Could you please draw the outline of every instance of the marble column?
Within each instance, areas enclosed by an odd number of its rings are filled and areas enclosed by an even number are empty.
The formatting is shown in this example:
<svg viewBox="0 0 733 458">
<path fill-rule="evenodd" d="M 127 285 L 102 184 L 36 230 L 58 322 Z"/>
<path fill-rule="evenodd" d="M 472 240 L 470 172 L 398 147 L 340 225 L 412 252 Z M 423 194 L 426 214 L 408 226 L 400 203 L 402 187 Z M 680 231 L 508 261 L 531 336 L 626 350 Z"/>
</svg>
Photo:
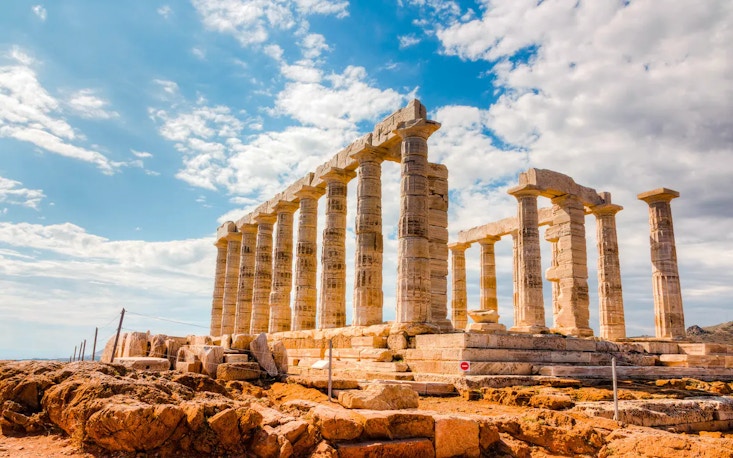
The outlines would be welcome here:
<svg viewBox="0 0 733 458">
<path fill-rule="evenodd" d="M 545 273 L 545 277 L 551 284 L 552 291 L 551 292 L 553 315 L 553 317 L 557 317 L 559 308 L 559 279 L 558 262 L 559 252 L 558 248 L 559 234 L 559 226 L 549 226 L 545 232 L 545 240 L 551 243 L 551 257 L 550 266 Z"/>
<path fill-rule="evenodd" d="M 442 331 L 447 332 L 453 330 L 453 326 L 447 316 L 448 264 L 449 253 L 447 244 L 449 239 L 448 224 L 448 170 L 445 165 L 429 163 L 428 183 L 429 201 L 428 207 L 430 268 L 431 282 L 431 304 L 429 321 Z"/>
<path fill-rule="evenodd" d="M 211 314 L 210 333 L 211 336 L 221 336 L 222 307 L 226 269 L 227 253 L 227 242 L 225 238 L 221 238 L 215 245 L 217 249 L 217 255 L 215 269 L 214 287 L 213 294 Z"/>
<path fill-rule="evenodd" d="M 496 273 L 495 250 L 495 244 L 501 237 L 488 236 L 478 241 L 481 249 L 480 254 L 480 305 L 478 310 L 469 310 L 468 315 L 475 321 L 467 326 L 466 331 L 485 332 L 504 332 L 507 328 L 498 322 L 499 316 L 498 312 L 497 289 Z"/>
<path fill-rule="evenodd" d="M 276 221 L 276 215 L 259 213 L 253 218 L 258 227 L 256 248 L 255 271 L 255 275 L 253 287 L 252 314 L 250 328 L 250 334 L 258 334 L 268 331 L 269 321 L 269 300 L 272 284 L 272 246 L 273 226 Z"/>
<path fill-rule="evenodd" d="M 242 235 L 240 259 L 239 285 L 235 317 L 234 334 L 245 334 L 249 333 L 252 313 L 252 303 L 253 287 L 255 275 L 255 257 L 257 230 L 257 225 L 253 224 L 243 224 L 239 229 Z"/>
<path fill-rule="evenodd" d="M 684 338 L 686 335 L 680 283 L 679 277 L 670 201 L 679 196 L 679 192 L 665 188 L 660 188 L 637 195 L 639 199 L 645 201 L 649 206 L 650 241 L 651 249 L 653 292 L 654 300 L 656 337 L 665 339 L 676 338 Z"/>
<path fill-rule="evenodd" d="M 295 293 L 292 329 L 296 331 L 314 329 L 316 328 L 317 295 L 317 234 L 318 200 L 324 193 L 325 189 L 308 186 L 304 186 L 295 194 L 300 200 L 300 206 L 295 268 Z"/>
<path fill-rule="evenodd" d="M 557 228 L 557 284 L 558 290 L 557 305 L 554 311 L 554 325 L 553 332 L 578 337 L 586 337 L 594 335 L 589 325 L 589 302 L 586 239 L 585 234 L 585 211 L 584 206 L 576 196 L 568 194 L 552 198 L 553 208 L 553 218 L 552 225 Z"/>
<path fill-rule="evenodd" d="M 451 308 L 452 324 L 455 329 L 465 329 L 467 325 L 467 300 L 466 277 L 466 272 L 465 251 L 472 245 L 468 243 L 452 243 L 448 245 L 451 254 L 451 267 L 452 277 L 451 300 Z"/>
<path fill-rule="evenodd" d="M 605 203 L 590 208 L 596 219 L 596 225 L 598 256 L 598 287 L 599 309 L 600 337 L 609 340 L 626 339 L 625 320 L 616 225 L 615 214 L 624 208 L 610 203 L 610 194 Z"/>
<path fill-rule="evenodd" d="M 429 241 L 428 184 L 428 154 L 427 139 L 440 125 L 434 122 L 420 119 L 407 123 L 395 131 L 402 139 L 401 148 L 401 202 L 398 232 L 398 256 L 396 320 L 392 327 L 392 332 L 404 331 L 411 335 L 438 331 L 438 327 L 430 323 L 431 295 L 431 279 Z"/>
<path fill-rule="evenodd" d="M 347 204 L 347 183 L 356 176 L 354 172 L 333 168 L 321 178 L 326 182 L 326 219 L 323 233 L 321 262 L 322 266 L 321 279 L 320 300 L 319 329 L 344 327 L 346 323 L 346 267 L 345 244 Z"/>
<path fill-rule="evenodd" d="M 357 192 L 357 206 L 355 228 L 356 237 L 355 274 L 353 304 L 353 325 L 360 326 L 366 326 L 383 323 L 383 303 L 382 276 L 383 244 L 381 198 L 381 163 L 383 159 L 383 154 L 375 149 L 367 148 L 353 156 L 359 163 L 357 170 L 358 181 Z"/>
<path fill-rule="evenodd" d="M 508 191 L 518 200 L 518 211 L 517 215 L 518 229 L 516 241 L 517 283 L 517 303 L 515 307 L 515 324 L 510 330 L 515 332 L 532 333 L 546 332 L 543 296 L 543 287 L 538 220 L 538 210 L 537 201 L 540 191 L 531 185 L 516 186 Z"/>
<path fill-rule="evenodd" d="M 279 201 L 274 208 L 277 218 L 275 242 L 273 253 L 272 286 L 269 298 L 270 315 L 269 320 L 268 333 L 290 331 L 291 327 L 291 315 L 290 300 L 293 276 L 293 214 L 298 208 L 298 204 L 286 201 Z"/>
<path fill-rule="evenodd" d="M 222 318 L 221 322 L 220 335 L 233 335 L 234 329 L 239 282 L 239 270 L 241 250 L 241 244 L 242 234 L 238 232 L 231 232 L 226 236 L 227 244 L 227 252 L 224 287 L 224 292 L 222 302 Z"/>
</svg>

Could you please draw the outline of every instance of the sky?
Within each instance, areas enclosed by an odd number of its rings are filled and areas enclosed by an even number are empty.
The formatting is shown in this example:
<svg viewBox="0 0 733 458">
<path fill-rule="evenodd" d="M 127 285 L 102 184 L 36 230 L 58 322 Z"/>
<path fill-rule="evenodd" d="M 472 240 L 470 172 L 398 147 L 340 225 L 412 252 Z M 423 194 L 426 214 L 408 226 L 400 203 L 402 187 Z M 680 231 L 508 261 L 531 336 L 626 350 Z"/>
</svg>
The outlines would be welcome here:
<svg viewBox="0 0 733 458">
<path fill-rule="evenodd" d="M 95 2 L 87 0 L 45 2 L 17 0 L 0 4 L 0 358 L 68 358 L 85 338 L 88 353 L 97 327 L 101 346 L 114 333 L 121 308 L 127 309 L 123 329 L 175 335 L 208 333 L 215 258 L 214 235 L 218 224 L 240 217 L 334 155 L 388 115 L 418 97 L 441 127 L 429 140 L 429 160 L 449 166 L 451 241 L 458 231 L 516 214 L 516 200 L 505 192 L 528 167 L 551 169 L 571 176 L 580 184 L 613 194 L 613 201 L 625 208 L 617 217 L 627 334 L 654 334 L 647 204 L 636 199 L 637 193 L 664 186 L 681 192 L 672 203 L 686 324 L 710 325 L 733 320 L 733 198 L 730 189 L 733 176 L 733 5 L 729 0 L 686 1 L 543 0 L 456 1 L 422 0 L 225 0 Z M 385 321 L 394 318 L 399 177 L 398 164 L 383 164 Z M 496 243 L 500 323 L 512 326 L 511 238 Z M 595 222 L 586 217 L 591 325 L 598 332 Z M 349 184 L 347 292 L 353 283 L 354 223 L 356 180 Z M 467 250 L 469 308 L 478 308 L 479 247 Z M 546 320 L 552 326 L 550 286 L 545 282 Z M 543 268 L 549 267 L 549 247 L 543 242 Z M 351 319 L 351 294 L 347 294 L 347 322 Z"/>
</svg>

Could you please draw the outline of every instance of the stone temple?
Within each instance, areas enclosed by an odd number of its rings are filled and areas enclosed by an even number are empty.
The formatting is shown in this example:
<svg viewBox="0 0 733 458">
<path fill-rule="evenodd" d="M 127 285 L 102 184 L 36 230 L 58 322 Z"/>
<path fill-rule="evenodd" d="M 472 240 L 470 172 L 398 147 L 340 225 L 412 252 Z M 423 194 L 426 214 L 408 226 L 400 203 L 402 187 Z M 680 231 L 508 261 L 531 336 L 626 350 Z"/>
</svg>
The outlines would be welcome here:
<svg viewBox="0 0 733 458">
<path fill-rule="evenodd" d="M 608 377 L 612 358 L 616 358 L 621 376 L 643 378 L 686 376 L 733 380 L 733 345 L 687 343 L 670 202 L 680 194 L 664 187 L 637 195 L 649 207 L 652 277 L 656 334 L 655 338 L 627 339 L 615 215 L 624 208 L 612 202 L 610 194 L 575 182 L 571 177 L 550 170 L 530 169 L 520 174 L 517 185 L 507 191 L 517 199 L 517 215 L 458 232 L 456 241 L 448 240 L 448 167 L 429 161 L 428 139 L 441 125 L 427 118 L 427 109 L 415 99 L 327 161 L 237 221 L 225 223 L 217 229 L 217 254 L 210 329 L 211 342 L 227 349 L 246 348 L 261 332 L 280 346 L 281 369 L 298 375 L 323 374 L 321 362 L 332 344 L 332 371 L 343 376 L 429 382 L 457 376 L 547 376 Z M 401 169 L 395 304 L 383 302 L 382 161 L 399 162 Z M 510 329 L 499 323 L 494 246 L 504 238 L 513 244 L 514 317 Z M 596 218 L 599 336 L 594 338 L 590 323 L 585 217 Z M 467 308 L 465 250 L 474 243 L 480 245 L 480 301 L 478 308 Z M 357 179 L 355 219 L 355 259 L 346 259 L 347 183 Z M 540 228 L 551 247 L 550 268 L 542 273 Z M 552 286 L 552 320 L 545 316 L 542 275 Z M 321 247 L 317 245 L 318 204 L 326 208 Z M 353 262 L 354 291 L 346 291 L 346 266 Z M 346 323 L 347 294 L 353 295 L 353 323 Z M 384 307 L 395 307 L 395 321 L 384 322 Z M 548 207 L 539 207 L 539 197 L 550 202 Z M 452 273 L 448 307 L 448 270 Z M 297 234 L 292 230 L 297 213 Z"/>
</svg>

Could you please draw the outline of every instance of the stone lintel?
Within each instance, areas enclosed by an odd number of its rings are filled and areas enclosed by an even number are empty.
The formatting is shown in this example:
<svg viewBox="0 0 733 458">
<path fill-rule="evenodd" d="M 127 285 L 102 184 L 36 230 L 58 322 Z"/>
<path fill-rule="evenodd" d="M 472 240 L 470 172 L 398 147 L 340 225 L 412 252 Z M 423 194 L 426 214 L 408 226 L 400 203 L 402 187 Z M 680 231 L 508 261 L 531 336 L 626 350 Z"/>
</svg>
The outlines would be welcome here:
<svg viewBox="0 0 733 458">
<path fill-rule="evenodd" d="M 385 155 L 385 150 L 380 148 L 376 148 L 371 146 L 367 146 L 362 149 L 354 153 L 351 157 L 359 163 L 364 162 L 383 162 Z"/>
<path fill-rule="evenodd" d="M 510 188 L 507 193 L 516 197 L 527 196 L 525 195 L 534 196 L 538 196 L 542 195 L 542 188 L 532 184 L 520 184 Z"/>
<path fill-rule="evenodd" d="M 550 198 L 559 196 L 565 194 L 571 194 L 577 196 L 582 203 L 587 206 L 597 205 L 603 203 L 603 198 L 599 195 L 595 189 L 583 186 L 578 184 L 570 177 L 561 173 L 545 169 L 531 168 L 519 175 L 519 185 L 533 185 L 542 191 L 542 195 Z"/>
<path fill-rule="evenodd" d="M 235 224 L 239 228 L 245 225 L 250 224 L 254 224 L 251 213 L 248 213 L 242 217 L 237 220 Z"/>
<path fill-rule="evenodd" d="M 393 132 L 399 124 L 407 121 L 427 118 L 427 109 L 418 99 L 412 99 L 407 106 L 393 113 L 374 126 L 372 134 L 372 146 L 383 146 L 389 148 L 395 141 L 399 144 L 398 136 Z"/>
<path fill-rule="evenodd" d="M 679 197 L 680 193 L 671 189 L 662 187 L 663 188 L 659 188 L 641 193 L 637 195 L 637 198 L 646 202 L 649 204 L 657 202 L 668 202 L 675 198 Z"/>
<path fill-rule="evenodd" d="M 273 207 L 274 213 L 294 213 L 300 207 L 297 203 L 284 200 L 279 200 Z"/>
<path fill-rule="evenodd" d="M 501 220 L 472 228 L 458 232 L 457 243 L 474 243 L 486 237 L 501 237 L 508 235 L 517 230 L 517 221 L 516 217 L 509 217 Z M 551 207 L 546 207 L 538 210 L 539 226 L 551 225 L 553 216 Z"/>
<path fill-rule="evenodd" d="M 316 200 L 323 196 L 326 190 L 323 188 L 312 186 L 308 186 L 302 185 L 294 194 L 297 199 L 311 198 Z"/>
<path fill-rule="evenodd" d="M 266 223 L 273 224 L 276 222 L 277 218 L 276 214 L 268 213 L 255 213 L 252 218 L 257 224 Z"/>
<path fill-rule="evenodd" d="M 239 231 L 242 233 L 255 233 L 256 235 L 257 230 L 257 226 L 256 224 L 252 224 L 246 223 L 247 224 L 243 224 L 239 227 Z"/>
<path fill-rule="evenodd" d="M 236 241 L 241 242 L 242 238 L 242 233 L 240 232 L 229 232 L 225 237 L 226 242 L 232 241 Z"/>
</svg>

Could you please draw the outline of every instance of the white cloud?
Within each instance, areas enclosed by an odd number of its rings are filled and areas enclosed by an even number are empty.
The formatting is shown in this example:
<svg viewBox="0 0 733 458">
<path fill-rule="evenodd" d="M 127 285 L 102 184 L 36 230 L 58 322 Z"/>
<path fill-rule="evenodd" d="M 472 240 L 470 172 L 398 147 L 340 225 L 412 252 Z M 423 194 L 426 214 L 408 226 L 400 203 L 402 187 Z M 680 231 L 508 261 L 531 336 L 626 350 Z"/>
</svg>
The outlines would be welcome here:
<svg viewBox="0 0 733 458">
<path fill-rule="evenodd" d="M 23 183 L 0 176 L 0 203 L 7 203 L 13 205 L 17 205 L 24 206 L 29 208 L 38 209 L 38 205 L 42 199 L 46 197 L 42 190 L 38 189 L 30 189 L 21 187 Z"/>
<path fill-rule="evenodd" d="M 399 48 L 402 49 L 418 44 L 421 40 L 413 35 L 412 34 L 408 35 L 398 36 L 399 44 Z"/>
<path fill-rule="evenodd" d="M 324 36 L 320 34 L 310 33 L 304 37 L 300 44 L 305 59 L 313 59 L 318 57 L 325 51 L 329 51 L 330 49 L 325 40 Z"/>
<path fill-rule="evenodd" d="M 142 159 L 154 157 L 153 156 L 152 154 L 148 152 L 144 152 L 133 150 L 130 151 L 133 153 L 134 157 L 135 156 Z"/>
<path fill-rule="evenodd" d="M 45 21 L 47 18 L 47 12 L 45 8 L 41 5 L 36 5 L 32 7 L 33 14 L 34 13 L 41 21 Z"/>
<path fill-rule="evenodd" d="M 118 113 L 106 109 L 108 102 L 95 95 L 94 90 L 90 89 L 83 89 L 74 93 L 68 98 L 67 103 L 73 112 L 84 118 L 91 119 L 107 119 L 119 117 Z"/>
<path fill-rule="evenodd" d="M 173 81 L 160 79 L 155 79 L 153 82 L 157 84 L 166 94 L 171 95 L 177 95 L 179 91 L 179 88 L 177 83 Z"/>
<path fill-rule="evenodd" d="M 206 52 L 202 49 L 197 47 L 193 47 L 191 51 L 193 55 L 199 59 L 204 60 L 206 57 Z"/>
<path fill-rule="evenodd" d="M 162 16 L 164 17 L 162 18 L 168 19 L 173 12 L 172 8 L 168 5 L 163 5 L 157 9 L 157 13 Z"/>
</svg>

